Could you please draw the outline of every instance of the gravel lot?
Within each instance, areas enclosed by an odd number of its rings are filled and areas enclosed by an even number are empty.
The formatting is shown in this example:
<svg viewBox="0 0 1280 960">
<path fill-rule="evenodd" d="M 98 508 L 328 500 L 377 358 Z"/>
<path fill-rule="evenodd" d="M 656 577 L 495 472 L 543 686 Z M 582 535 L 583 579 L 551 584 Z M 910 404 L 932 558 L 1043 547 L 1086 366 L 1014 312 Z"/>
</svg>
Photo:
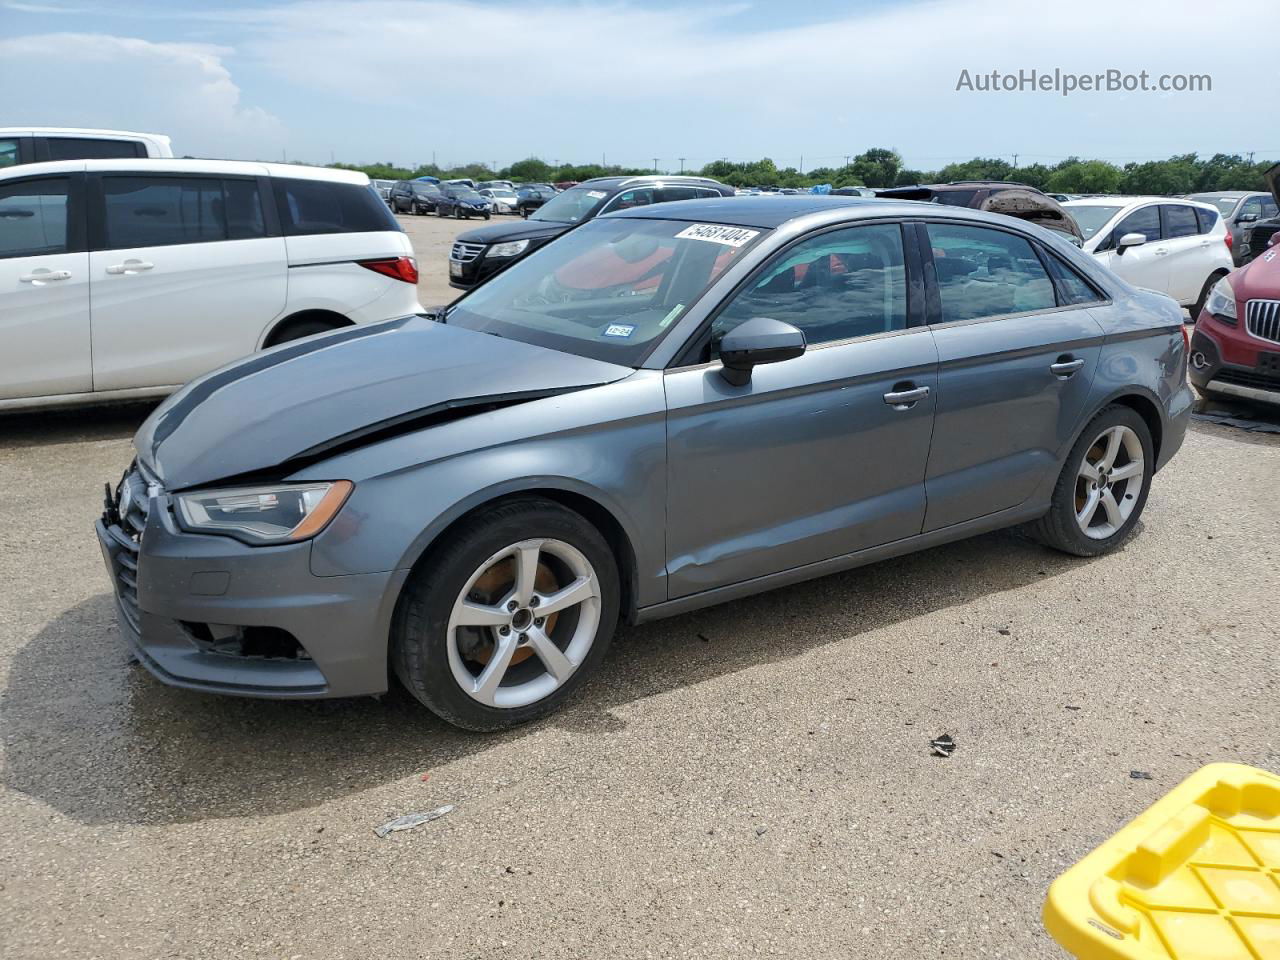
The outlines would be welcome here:
<svg viewBox="0 0 1280 960">
<path fill-rule="evenodd" d="M 104 480 L 116 478 L 130 458 L 129 440 L 146 407 L 0 419 L 0 824 L 0 953 L 7 957 L 603 958 L 740 956 L 1032 958 L 1062 956 L 1040 926 L 1040 905 L 1051 878 L 1192 770 L 1211 760 L 1235 760 L 1280 770 L 1276 599 L 1280 594 L 1280 441 L 1197 422 L 1180 454 L 1156 480 L 1140 535 L 1119 553 L 1090 563 L 1047 552 L 1007 534 L 992 535 L 618 634 L 602 675 L 558 716 L 501 736 L 466 735 L 440 723 L 397 691 L 380 700 L 286 704 L 216 698 L 166 689 L 128 661 L 92 528 Z M 424 304 L 447 300 L 442 251 L 461 223 L 406 217 L 422 260 Z M 371 831 L 388 818 L 455 803 L 447 818 L 380 840 Z M 951 759 L 930 756 L 928 740 L 946 731 L 959 743 Z"/>
</svg>

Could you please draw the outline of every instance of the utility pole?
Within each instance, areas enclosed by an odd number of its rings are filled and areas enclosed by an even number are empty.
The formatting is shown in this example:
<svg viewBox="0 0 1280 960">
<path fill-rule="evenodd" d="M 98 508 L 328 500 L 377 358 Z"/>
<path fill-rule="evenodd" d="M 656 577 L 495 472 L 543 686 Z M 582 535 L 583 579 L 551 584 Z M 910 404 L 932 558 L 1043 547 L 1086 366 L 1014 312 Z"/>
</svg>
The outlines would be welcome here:
<svg viewBox="0 0 1280 960">
<path fill-rule="evenodd" d="M 1255 152 L 1256 151 L 1248 151 L 1248 162 L 1252 164 Z"/>
<path fill-rule="evenodd" d="M 653 170 L 656 175 L 658 172 L 658 162 L 660 158 L 655 157 L 653 160 Z"/>
<path fill-rule="evenodd" d="M 684 170 L 684 166 L 686 158 L 680 156 L 679 160 L 680 164 L 680 174 L 683 174 Z"/>
<path fill-rule="evenodd" d="M 844 155 L 844 165 L 846 168 L 849 166 L 850 156 L 852 155 Z"/>
<path fill-rule="evenodd" d="M 799 161 L 799 173 L 803 176 L 803 170 L 804 164 L 803 155 L 801 155 Z"/>
<path fill-rule="evenodd" d="M 1012 154 L 1013 158 L 1013 166 L 1016 170 L 1018 166 L 1018 160 L 1019 154 L 1015 152 Z"/>
</svg>

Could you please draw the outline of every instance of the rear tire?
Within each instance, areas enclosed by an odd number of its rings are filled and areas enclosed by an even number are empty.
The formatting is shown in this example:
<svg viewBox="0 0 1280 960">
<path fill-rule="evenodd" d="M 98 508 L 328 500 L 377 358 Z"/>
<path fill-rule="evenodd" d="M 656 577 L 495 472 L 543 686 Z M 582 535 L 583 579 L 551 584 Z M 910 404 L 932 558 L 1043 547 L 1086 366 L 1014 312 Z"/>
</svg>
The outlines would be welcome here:
<svg viewBox="0 0 1280 960">
<path fill-rule="evenodd" d="M 1044 545 L 1076 556 L 1093 558 L 1120 547 L 1131 535 L 1145 506 L 1156 461 L 1149 428 L 1143 418 L 1127 406 L 1113 404 L 1100 411 L 1086 426 L 1068 456 L 1053 492 L 1050 509 L 1043 517 L 1023 528 L 1027 534 Z"/>
<path fill-rule="evenodd" d="M 1215 272 L 1207 279 L 1197 300 L 1192 309 L 1191 323 L 1196 323 L 1206 303 L 1212 289 L 1222 277 L 1228 275 L 1224 272 Z"/>
<path fill-rule="evenodd" d="M 399 680 L 416 698 L 444 720 L 469 730 L 492 731 L 526 722 L 555 710 L 584 682 L 604 658 L 619 616 L 620 590 L 616 563 L 606 540 L 584 517 L 554 502 L 533 498 L 502 503 L 465 521 L 410 578 L 397 606 L 391 636 L 391 664 Z M 532 620 L 557 602 L 557 594 L 565 598 L 563 605 Z M 567 597 L 570 586 L 578 600 Z"/>
</svg>

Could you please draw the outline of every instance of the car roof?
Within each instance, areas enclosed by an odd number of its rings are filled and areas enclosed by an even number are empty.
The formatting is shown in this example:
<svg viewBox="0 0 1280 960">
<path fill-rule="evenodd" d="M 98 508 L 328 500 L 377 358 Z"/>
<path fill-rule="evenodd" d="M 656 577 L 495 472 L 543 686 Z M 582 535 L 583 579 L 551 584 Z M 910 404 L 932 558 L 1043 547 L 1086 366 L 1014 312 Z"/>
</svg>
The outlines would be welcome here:
<svg viewBox="0 0 1280 960">
<path fill-rule="evenodd" d="M 1153 196 L 1132 196 L 1117 195 L 1109 196 L 1089 197 L 1063 202 L 1063 207 L 1104 206 L 1129 206 L 1148 203 L 1163 203 L 1186 204 L 1194 206 L 1212 206 L 1207 203 L 1183 197 Z"/>
<path fill-rule="evenodd" d="M 695 185 L 708 185 L 726 189 L 727 185 L 708 177 L 680 175 L 667 175 L 655 174 L 652 175 L 616 176 L 595 178 L 579 182 L 576 187 L 582 187 L 586 186 L 615 188 L 641 184 L 660 184 L 665 183 Z"/>
<path fill-rule="evenodd" d="M 0 177 L 24 176 L 76 172 L 181 173 L 200 173 L 257 176 L 266 175 L 296 179 L 307 179 L 363 185 L 369 182 L 368 176 L 362 172 L 291 164 L 208 159 L 190 159 L 138 157 L 117 159 L 84 159 L 52 161 L 17 165 L 0 169 Z"/>
<path fill-rule="evenodd" d="M 920 216 L 922 204 L 917 201 L 910 201 L 827 195 L 798 194 L 772 197 L 741 196 L 675 201 L 638 207 L 604 215 L 608 217 L 625 217 L 712 222 L 725 225 L 773 229 L 783 224 L 812 214 L 847 208 L 850 219 L 879 216 Z M 948 215 L 969 213 L 967 208 L 933 205 L 934 211 Z"/>
<path fill-rule="evenodd" d="M 1245 191 L 1234 190 L 1230 191 L 1209 191 L 1193 193 L 1186 196 L 1187 199 L 1194 199 L 1204 197 L 1231 199 L 1238 199 L 1257 194 L 1267 196 L 1268 194 L 1264 191 Z"/>
</svg>

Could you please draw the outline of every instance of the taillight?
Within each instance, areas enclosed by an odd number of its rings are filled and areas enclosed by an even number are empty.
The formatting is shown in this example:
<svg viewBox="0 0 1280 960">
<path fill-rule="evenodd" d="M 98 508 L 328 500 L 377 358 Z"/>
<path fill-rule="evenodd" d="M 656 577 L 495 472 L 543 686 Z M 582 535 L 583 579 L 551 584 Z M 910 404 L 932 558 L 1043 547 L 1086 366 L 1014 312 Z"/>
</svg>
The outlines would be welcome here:
<svg viewBox="0 0 1280 960">
<path fill-rule="evenodd" d="M 413 257 L 401 256 L 403 257 L 357 261 L 360 266 L 386 276 L 412 284 L 417 284 L 419 277 L 416 261 Z"/>
<path fill-rule="evenodd" d="M 1228 231 L 1224 236 L 1224 240 L 1225 244 L 1229 251 L 1233 248 L 1233 239 L 1232 234 Z"/>
<path fill-rule="evenodd" d="M 1184 355 L 1189 351 L 1190 339 L 1190 334 L 1188 324 L 1183 324 L 1181 327 L 1182 335 L 1184 343 Z"/>
</svg>

